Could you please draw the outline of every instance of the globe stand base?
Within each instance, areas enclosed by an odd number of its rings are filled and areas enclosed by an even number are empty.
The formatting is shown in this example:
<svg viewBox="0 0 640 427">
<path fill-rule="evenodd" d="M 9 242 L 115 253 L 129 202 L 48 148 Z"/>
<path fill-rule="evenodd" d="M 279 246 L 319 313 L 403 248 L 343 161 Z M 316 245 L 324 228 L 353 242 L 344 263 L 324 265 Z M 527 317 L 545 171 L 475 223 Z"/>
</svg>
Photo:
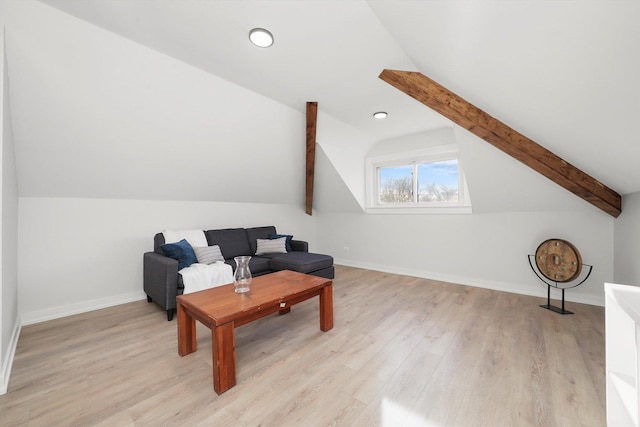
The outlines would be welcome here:
<svg viewBox="0 0 640 427">
<path fill-rule="evenodd" d="M 550 292 L 550 287 L 551 289 L 550 285 L 548 288 L 547 299 L 547 304 L 545 305 L 540 305 L 540 307 L 550 310 L 557 313 L 565 315 L 568 314 L 574 314 L 573 312 L 566 310 L 565 309 L 565 289 L 562 289 L 562 306 L 560 307 L 555 306 L 551 305 Z"/>
<path fill-rule="evenodd" d="M 548 304 L 544 305 L 540 305 L 540 307 L 553 311 L 557 313 L 565 315 L 568 314 L 574 314 L 573 312 Z"/>
<path fill-rule="evenodd" d="M 584 277 L 581 281 L 577 282 L 574 281 L 573 284 L 569 285 L 562 282 L 548 281 L 534 266 L 535 255 L 528 255 L 529 264 L 534 273 L 541 281 L 547 285 L 547 304 L 539 306 L 541 307 L 560 314 L 574 314 L 574 313 L 565 309 L 565 289 L 573 288 L 583 283 L 587 280 L 591 273 L 593 266 L 586 264 L 582 264 L 589 268 L 581 270 Z M 562 289 L 562 307 L 552 306 L 550 295 L 552 286 L 557 289 Z"/>
</svg>

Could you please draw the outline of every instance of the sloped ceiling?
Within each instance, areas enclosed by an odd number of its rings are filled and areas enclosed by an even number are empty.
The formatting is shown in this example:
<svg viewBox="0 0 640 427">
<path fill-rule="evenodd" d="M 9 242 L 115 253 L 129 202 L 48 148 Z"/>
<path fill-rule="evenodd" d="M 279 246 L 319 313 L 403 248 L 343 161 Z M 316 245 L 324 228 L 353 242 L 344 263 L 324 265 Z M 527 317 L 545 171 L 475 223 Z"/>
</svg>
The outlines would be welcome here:
<svg viewBox="0 0 640 427">
<path fill-rule="evenodd" d="M 626 194 L 640 190 L 640 170 L 634 166 L 640 158 L 640 146 L 633 118 L 640 114 L 640 25 L 640 2 L 555 1 L 454 1 L 418 2 L 402 0 L 396 2 L 372 0 L 368 2 L 420 71 L 497 118 L 621 193 Z"/>
<path fill-rule="evenodd" d="M 319 111 L 357 130 L 364 138 L 342 141 L 346 157 L 338 161 L 340 141 L 324 152 L 342 178 L 351 172 L 340 166 L 364 161 L 348 153 L 365 153 L 378 142 L 447 126 L 450 122 L 376 78 L 383 68 L 413 70 L 422 72 L 622 194 L 640 191 L 640 146 L 635 128 L 640 112 L 640 2 L 562 1 L 413 1 L 409 0 L 291 1 L 166 1 L 4 0 L 3 6 L 9 13 L 6 34 L 20 195 L 41 196 L 140 198 L 303 203 L 304 165 L 304 102 L 318 101 Z M 474 204 L 495 188 L 495 182 L 474 186 L 471 176 L 486 168 L 494 171 L 504 160 L 500 153 L 474 147 L 484 141 L 463 138 L 464 157 Z M 247 32 L 257 26 L 269 28 L 277 40 L 271 49 L 260 49 L 248 44 Z M 372 112 L 385 109 L 390 115 L 384 122 L 372 120 Z M 509 168 L 495 180 L 512 179 L 514 171 Z M 542 193 L 554 185 L 541 182 Z M 476 159 L 471 152 L 485 153 Z M 318 141 L 322 145 L 320 120 Z"/>
</svg>

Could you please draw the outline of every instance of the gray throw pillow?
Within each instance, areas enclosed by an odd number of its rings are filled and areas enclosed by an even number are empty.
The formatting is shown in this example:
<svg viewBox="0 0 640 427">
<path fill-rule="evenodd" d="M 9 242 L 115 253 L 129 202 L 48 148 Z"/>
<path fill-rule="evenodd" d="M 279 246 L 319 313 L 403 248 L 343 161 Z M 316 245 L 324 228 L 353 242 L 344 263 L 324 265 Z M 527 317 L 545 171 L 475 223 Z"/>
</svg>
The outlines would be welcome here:
<svg viewBox="0 0 640 427">
<path fill-rule="evenodd" d="M 217 261 L 224 261 L 220 248 L 218 245 L 203 247 L 193 247 L 198 263 L 205 264 L 211 264 Z"/>
<path fill-rule="evenodd" d="M 256 255 L 268 254 L 275 253 L 287 253 L 286 248 L 286 237 L 275 239 L 256 239 L 257 245 Z"/>
</svg>

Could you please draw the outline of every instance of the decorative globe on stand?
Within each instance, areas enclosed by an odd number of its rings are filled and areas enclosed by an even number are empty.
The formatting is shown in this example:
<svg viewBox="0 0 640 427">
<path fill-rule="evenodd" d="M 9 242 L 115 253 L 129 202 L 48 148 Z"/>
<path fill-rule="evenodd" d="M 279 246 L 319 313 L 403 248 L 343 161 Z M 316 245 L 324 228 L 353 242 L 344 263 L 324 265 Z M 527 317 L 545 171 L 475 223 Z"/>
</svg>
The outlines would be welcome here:
<svg viewBox="0 0 640 427">
<path fill-rule="evenodd" d="M 560 239 L 548 239 L 539 245 L 535 254 L 535 259 L 536 265 L 541 273 L 547 278 L 555 282 L 562 283 L 570 282 L 578 277 L 582 268 L 582 260 L 579 252 L 574 245 L 567 241 Z"/>
</svg>

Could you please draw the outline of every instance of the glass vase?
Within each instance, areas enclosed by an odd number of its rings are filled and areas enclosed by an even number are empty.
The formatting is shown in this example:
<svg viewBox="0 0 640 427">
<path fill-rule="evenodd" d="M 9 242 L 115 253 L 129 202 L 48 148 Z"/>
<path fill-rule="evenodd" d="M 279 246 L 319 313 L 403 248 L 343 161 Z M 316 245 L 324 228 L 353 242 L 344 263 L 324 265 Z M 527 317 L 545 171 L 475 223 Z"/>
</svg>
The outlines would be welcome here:
<svg viewBox="0 0 640 427">
<path fill-rule="evenodd" d="M 250 291 L 250 286 L 252 279 L 251 270 L 250 272 L 249 263 L 251 256 L 239 256 L 234 258 L 236 265 L 236 269 L 234 273 L 234 284 L 236 293 L 245 293 Z"/>
</svg>

